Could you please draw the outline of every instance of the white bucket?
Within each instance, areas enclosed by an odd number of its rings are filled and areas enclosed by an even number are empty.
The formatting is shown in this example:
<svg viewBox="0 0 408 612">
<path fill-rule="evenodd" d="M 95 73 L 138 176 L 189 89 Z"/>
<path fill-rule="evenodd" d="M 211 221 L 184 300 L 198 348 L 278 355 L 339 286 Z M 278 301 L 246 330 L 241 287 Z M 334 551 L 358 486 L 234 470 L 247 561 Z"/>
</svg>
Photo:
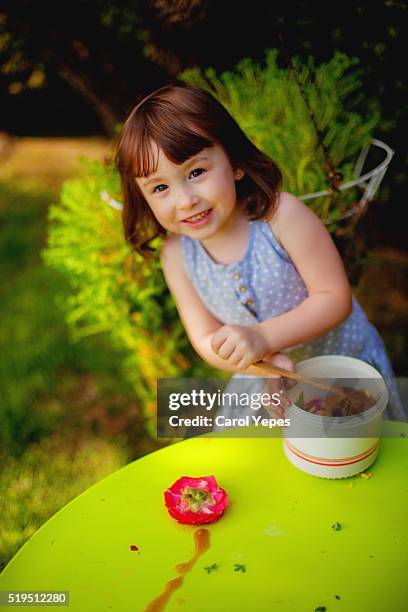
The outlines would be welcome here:
<svg viewBox="0 0 408 612">
<path fill-rule="evenodd" d="M 376 400 L 376 404 L 361 414 L 341 417 L 323 416 L 307 412 L 293 403 L 285 412 L 285 417 L 290 418 L 291 426 L 284 431 L 284 450 L 287 457 L 293 464 L 303 471 L 316 476 L 327 478 L 346 478 L 366 470 L 375 460 L 379 450 L 380 436 L 384 411 L 388 402 L 388 390 L 380 373 L 370 365 L 360 360 L 345 356 L 332 355 L 312 358 L 296 364 L 298 372 L 317 379 L 323 379 L 329 383 L 337 379 L 363 379 L 352 384 L 355 389 L 367 389 Z M 285 393 L 294 403 L 303 391 L 305 401 L 325 396 L 327 392 L 299 383 Z"/>
</svg>

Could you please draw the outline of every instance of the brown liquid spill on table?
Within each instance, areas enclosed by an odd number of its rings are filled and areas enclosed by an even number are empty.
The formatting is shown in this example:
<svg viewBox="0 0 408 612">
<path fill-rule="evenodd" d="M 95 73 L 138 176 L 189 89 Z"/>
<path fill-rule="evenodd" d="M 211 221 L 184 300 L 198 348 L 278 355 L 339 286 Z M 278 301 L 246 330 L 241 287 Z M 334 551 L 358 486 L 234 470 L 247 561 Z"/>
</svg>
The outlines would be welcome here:
<svg viewBox="0 0 408 612">
<path fill-rule="evenodd" d="M 192 568 L 201 555 L 208 550 L 210 542 L 210 532 L 206 529 L 199 529 L 194 532 L 195 544 L 195 552 L 193 557 L 188 562 L 179 564 L 175 568 L 180 575 L 180 576 L 168 582 L 167 583 L 163 592 L 146 607 L 145 612 L 160 612 L 164 610 L 173 592 L 182 586 L 185 576 Z"/>
</svg>

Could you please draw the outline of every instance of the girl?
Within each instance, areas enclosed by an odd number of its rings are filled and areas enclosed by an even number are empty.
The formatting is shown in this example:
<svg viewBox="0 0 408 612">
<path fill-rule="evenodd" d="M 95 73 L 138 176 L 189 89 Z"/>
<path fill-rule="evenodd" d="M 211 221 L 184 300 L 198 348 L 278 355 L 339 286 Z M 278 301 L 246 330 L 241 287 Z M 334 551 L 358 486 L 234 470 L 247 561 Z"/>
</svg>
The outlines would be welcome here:
<svg viewBox="0 0 408 612">
<path fill-rule="evenodd" d="M 166 236 L 161 253 L 161 261 L 165 277 L 192 345 L 201 357 L 214 367 L 233 372 L 242 378 L 244 372 L 251 375 L 251 365 L 262 360 L 293 370 L 292 360 L 326 354 L 340 354 L 353 356 L 368 362 L 380 371 L 389 384 L 391 400 L 386 416 L 404 419 L 404 413 L 392 380 L 393 372 L 381 339 L 353 296 L 340 257 L 328 232 L 315 214 L 293 195 L 280 191 L 281 174 L 274 162 L 251 142 L 222 105 L 206 91 L 191 86 L 169 85 L 150 94 L 135 107 L 126 121 L 117 152 L 117 163 L 121 178 L 124 200 L 123 217 L 125 238 L 139 252 L 147 256 L 150 241 L 158 235 Z"/>
</svg>

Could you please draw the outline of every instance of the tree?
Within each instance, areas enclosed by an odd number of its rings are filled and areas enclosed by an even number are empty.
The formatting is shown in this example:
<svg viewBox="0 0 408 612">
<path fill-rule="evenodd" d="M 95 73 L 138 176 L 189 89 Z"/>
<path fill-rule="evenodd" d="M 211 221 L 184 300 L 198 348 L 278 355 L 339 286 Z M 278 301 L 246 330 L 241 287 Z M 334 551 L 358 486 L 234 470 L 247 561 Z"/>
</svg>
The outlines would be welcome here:
<svg viewBox="0 0 408 612">
<path fill-rule="evenodd" d="M 136 2 L 123 2 L 120 9 L 110 2 L 97 2 L 90 0 L 63 1 L 54 3 L 29 0 L 11 0 L 3 3 L 0 16 L 0 83 L 7 88 L 10 95 L 17 95 L 27 89 L 46 87 L 48 77 L 55 73 L 81 95 L 99 117 L 106 133 L 112 135 L 127 109 L 135 101 L 136 97 L 162 83 L 165 75 L 163 70 L 156 68 L 145 57 L 143 51 L 143 32 L 140 27 L 141 18 Z"/>
</svg>

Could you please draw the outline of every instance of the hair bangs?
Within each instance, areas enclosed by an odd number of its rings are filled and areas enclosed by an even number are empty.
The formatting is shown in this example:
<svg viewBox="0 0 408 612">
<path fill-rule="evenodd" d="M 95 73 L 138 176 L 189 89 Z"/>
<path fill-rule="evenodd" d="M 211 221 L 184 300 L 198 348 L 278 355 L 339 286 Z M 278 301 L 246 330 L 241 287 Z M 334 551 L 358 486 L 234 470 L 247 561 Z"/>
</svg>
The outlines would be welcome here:
<svg viewBox="0 0 408 612">
<path fill-rule="evenodd" d="M 215 144 L 214 140 L 202 133 L 198 126 L 194 126 L 191 121 L 186 122 L 181 116 L 170 116 L 164 109 L 160 109 L 158 113 L 150 113 L 144 119 L 144 124 L 135 117 L 130 117 L 127 137 L 121 144 L 119 148 L 120 153 L 118 161 L 124 172 L 138 178 L 148 176 L 157 171 L 159 154 L 160 149 L 169 160 L 176 164 L 181 164 L 204 149 Z"/>
<path fill-rule="evenodd" d="M 214 139 L 203 133 L 199 126 L 195 126 L 191 121 L 186 121 L 184 117 L 180 116 L 173 116 L 170 121 L 166 113 L 163 117 L 159 115 L 148 123 L 148 131 L 151 139 L 155 144 L 166 156 L 170 161 L 176 164 L 181 164 L 193 156 L 197 154 L 205 148 L 213 146 L 215 143 Z"/>
</svg>

